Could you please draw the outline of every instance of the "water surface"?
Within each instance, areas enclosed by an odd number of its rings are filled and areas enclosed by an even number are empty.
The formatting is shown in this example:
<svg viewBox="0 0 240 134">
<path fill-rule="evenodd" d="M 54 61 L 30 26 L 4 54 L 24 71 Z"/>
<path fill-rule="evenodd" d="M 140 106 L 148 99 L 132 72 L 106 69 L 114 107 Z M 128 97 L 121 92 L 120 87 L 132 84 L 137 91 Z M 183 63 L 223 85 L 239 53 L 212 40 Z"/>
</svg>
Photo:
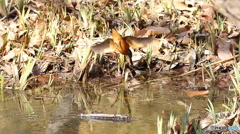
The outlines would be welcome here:
<svg viewBox="0 0 240 134">
<path fill-rule="evenodd" d="M 205 117 L 208 96 L 204 96 L 188 97 L 181 87 L 177 87 L 185 82 L 184 86 L 188 86 L 192 84 L 196 86 L 204 85 L 200 82 L 191 78 L 177 79 L 165 78 L 154 81 L 139 79 L 126 82 L 111 82 L 110 80 L 104 81 L 92 81 L 86 86 L 82 88 L 81 83 L 74 82 L 70 84 L 47 87 L 37 87 L 32 89 L 28 89 L 26 92 L 8 91 L 5 95 L 5 101 L 0 102 L 0 133 L 11 133 L 26 134 L 30 133 L 39 134 L 51 134 L 55 133 L 60 134 L 71 133 L 75 134 L 77 133 L 81 134 L 88 133 L 98 134 L 100 133 L 109 134 L 113 133 L 118 134 L 134 134 L 138 133 L 155 134 L 157 133 L 157 117 L 162 116 L 164 120 L 164 124 L 166 124 L 172 111 L 176 111 L 179 118 L 184 114 L 186 110 L 190 105 L 192 105 L 190 119 L 201 117 Z M 74 115 L 79 113 L 90 114 L 88 113 L 103 114 L 118 114 L 125 115 L 144 120 L 140 120 L 127 123 L 123 123 L 103 122 L 79 117 Z M 223 102 L 223 96 L 213 100 L 216 107 L 220 107 Z"/>
</svg>

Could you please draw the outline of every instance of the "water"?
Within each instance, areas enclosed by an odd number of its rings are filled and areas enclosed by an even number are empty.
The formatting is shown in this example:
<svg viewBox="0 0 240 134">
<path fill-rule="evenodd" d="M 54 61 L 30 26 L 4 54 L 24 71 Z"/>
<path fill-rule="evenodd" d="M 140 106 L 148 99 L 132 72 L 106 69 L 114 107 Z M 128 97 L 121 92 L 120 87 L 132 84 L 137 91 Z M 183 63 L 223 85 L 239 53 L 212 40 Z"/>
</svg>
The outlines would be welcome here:
<svg viewBox="0 0 240 134">
<path fill-rule="evenodd" d="M 25 93 L 17 92 L 9 92 L 5 94 L 5 101 L 0 103 L 0 134 L 15 134 L 54 134 L 52 133 L 61 134 L 75 134 L 77 133 L 82 134 L 87 133 L 98 134 L 102 133 L 103 134 L 156 134 L 157 132 L 157 120 L 158 116 L 163 117 L 165 126 L 169 118 L 169 116 L 172 111 L 176 111 L 179 118 L 183 115 L 188 107 L 192 104 L 190 119 L 196 118 L 200 116 L 204 117 L 206 114 L 207 101 L 208 97 L 204 96 L 188 97 L 182 89 L 175 86 L 181 84 L 178 80 L 169 78 L 145 83 L 146 80 L 137 80 L 125 83 L 119 82 L 113 82 L 107 81 L 101 82 L 93 81 L 86 87 L 80 87 L 81 84 L 76 82 L 72 84 L 56 86 L 45 88 L 38 87 L 33 89 L 28 89 Z M 143 120 L 134 121 L 129 123 L 120 123 L 102 122 L 78 117 L 73 115 L 82 113 L 109 114 L 117 114 L 126 115 Z M 223 99 L 218 97 L 214 102 L 215 106 L 218 107 L 223 103 Z"/>
</svg>

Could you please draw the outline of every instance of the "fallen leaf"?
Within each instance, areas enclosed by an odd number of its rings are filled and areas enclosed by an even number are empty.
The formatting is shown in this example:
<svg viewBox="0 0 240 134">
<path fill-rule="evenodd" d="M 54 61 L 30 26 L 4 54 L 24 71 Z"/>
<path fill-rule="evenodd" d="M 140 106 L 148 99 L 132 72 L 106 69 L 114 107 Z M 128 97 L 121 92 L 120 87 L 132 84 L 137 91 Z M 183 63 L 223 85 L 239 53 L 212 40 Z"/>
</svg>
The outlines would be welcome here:
<svg viewBox="0 0 240 134">
<path fill-rule="evenodd" d="M 173 128 L 172 128 L 175 134 L 176 133 L 180 133 L 180 131 L 181 127 L 179 122 L 177 122 L 176 117 L 174 121 Z"/>
<path fill-rule="evenodd" d="M 209 90 L 201 91 L 194 91 L 186 90 L 182 90 L 190 97 L 191 97 L 203 95 L 208 95 L 209 94 Z"/>
<path fill-rule="evenodd" d="M 174 1 L 173 4 L 175 9 L 181 10 L 185 10 L 190 11 L 196 10 L 196 8 L 194 7 L 189 7 L 183 3 L 179 1 Z"/>
<path fill-rule="evenodd" d="M 217 53 L 219 58 L 222 59 L 226 59 L 232 56 L 233 56 L 232 51 L 231 53 L 232 49 L 231 40 L 228 39 L 226 35 L 227 34 L 221 34 L 216 43 L 218 46 Z"/>
<path fill-rule="evenodd" d="M 13 76 L 18 79 L 19 77 L 19 73 L 17 65 L 14 63 L 9 65 L 7 64 L 3 64 L 5 65 L 1 66 L 1 69 L 5 71 L 8 75 Z"/>
<path fill-rule="evenodd" d="M 141 30 L 136 30 L 135 28 L 135 32 L 134 36 L 137 37 L 148 37 L 154 35 L 168 34 L 172 31 L 168 30 L 170 29 L 166 27 L 152 26 L 150 26 Z"/>
<path fill-rule="evenodd" d="M 177 40 L 178 42 L 179 43 L 183 45 L 187 45 L 193 44 L 194 41 L 190 38 L 188 37 L 183 36 L 185 37 L 181 37 Z M 194 45 L 192 45 L 192 46 L 193 46 Z"/>
<path fill-rule="evenodd" d="M 171 33 L 166 36 L 166 39 L 169 41 L 173 41 L 173 43 L 176 39 L 175 35 L 178 34 L 179 37 L 183 37 L 189 33 L 191 31 L 188 31 L 192 28 L 191 27 L 190 25 L 185 25 L 187 26 L 182 27 L 175 31 L 172 31 Z"/>
<path fill-rule="evenodd" d="M 165 27 L 151 26 L 150 26 L 146 28 L 148 31 L 148 35 L 156 35 L 165 34 L 169 34 L 171 31 L 170 32 L 169 28 Z"/>
<path fill-rule="evenodd" d="M 18 55 L 21 51 L 19 48 L 14 48 L 14 49 L 8 52 L 7 55 L 3 56 L 2 59 L 2 60 L 6 60 L 7 61 L 13 58 Z"/>
<path fill-rule="evenodd" d="M 46 25 L 44 20 L 40 19 L 38 20 L 37 21 L 35 25 L 35 28 L 32 35 L 31 36 L 29 44 L 29 47 L 38 46 L 41 44 L 44 36 L 43 37 L 45 27 Z"/>
<path fill-rule="evenodd" d="M 190 49 L 188 54 L 184 59 L 185 64 L 186 63 L 195 64 L 196 59 L 196 55 L 197 55 L 195 50 L 194 49 Z"/>
<path fill-rule="evenodd" d="M 216 12 L 215 14 L 216 8 L 213 4 L 209 4 L 207 5 L 203 5 L 201 10 L 201 14 L 200 12 L 201 17 L 205 18 L 207 21 L 212 20 L 216 17 Z"/>
<path fill-rule="evenodd" d="M 213 121 L 212 117 L 210 116 L 207 117 L 199 122 L 199 126 L 203 129 L 211 125 Z"/>
<path fill-rule="evenodd" d="M 127 83 L 127 84 L 129 88 L 128 89 L 129 91 L 133 91 L 137 89 L 139 90 L 141 88 L 140 83 L 140 81 L 138 79 L 134 78 L 130 80 L 131 81 Z"/>
</svg>

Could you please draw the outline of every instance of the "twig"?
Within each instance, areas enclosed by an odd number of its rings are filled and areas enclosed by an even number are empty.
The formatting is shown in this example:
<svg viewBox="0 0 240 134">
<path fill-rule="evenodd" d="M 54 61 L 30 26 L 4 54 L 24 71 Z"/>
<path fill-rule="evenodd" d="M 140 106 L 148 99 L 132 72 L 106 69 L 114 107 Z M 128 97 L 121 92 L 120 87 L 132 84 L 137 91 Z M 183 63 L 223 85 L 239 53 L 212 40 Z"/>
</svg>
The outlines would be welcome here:
<svg viewBox="0 0 240 134">
<path fill-rule="evenodd" d="M 219 64 L 219 63 L 227 61 L 235 58 L 239 57 L 239 55 L 235 55 L 235 56 L 230 57 L 226 59 L 221 60 L 213 63 L 205 66 L 206 67 L 213 66 L 211 65 Z M 177 76 L 175 77 L 183 76 L 187 75 L 200 70 L 202 69 L 202 67 L 197 69 L 196 69 L 185 73 Z"/>
</svg>

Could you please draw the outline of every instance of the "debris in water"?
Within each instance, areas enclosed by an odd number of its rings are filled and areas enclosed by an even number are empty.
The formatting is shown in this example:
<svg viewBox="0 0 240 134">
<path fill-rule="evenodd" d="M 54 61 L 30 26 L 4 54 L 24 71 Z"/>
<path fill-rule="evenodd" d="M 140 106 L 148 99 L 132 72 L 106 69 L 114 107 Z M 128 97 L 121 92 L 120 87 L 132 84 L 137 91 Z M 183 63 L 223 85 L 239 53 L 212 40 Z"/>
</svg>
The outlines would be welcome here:
<svg viewBox="0 0 240 134">
<path fill-rule="evenodd" d="M 133 118 L 131 117 L 126 115 L 112 114 L 78 114 L 75 116 L 80 116 L 82 118 L 86 118 L 95 120 L 105 122 L 123 123 L 130 122 L 138 120 L 139 120 L 141 119 Z"/>
</svg>

